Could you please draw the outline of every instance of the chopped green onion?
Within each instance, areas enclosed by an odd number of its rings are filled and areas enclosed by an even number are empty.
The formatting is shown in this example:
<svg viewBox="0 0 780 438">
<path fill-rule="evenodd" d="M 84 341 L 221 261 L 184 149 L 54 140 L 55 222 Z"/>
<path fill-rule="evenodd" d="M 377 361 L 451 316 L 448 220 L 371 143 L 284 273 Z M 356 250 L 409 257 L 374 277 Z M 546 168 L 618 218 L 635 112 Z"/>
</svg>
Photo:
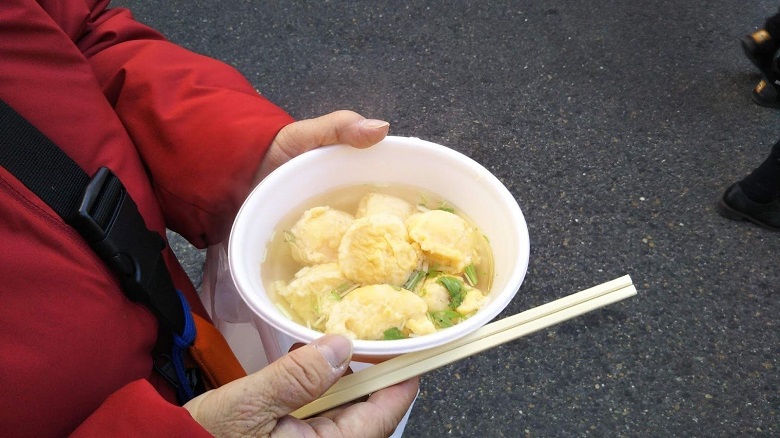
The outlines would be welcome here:
<svg viewBox="0 0 780 438">
<path fill-rule="evenodd" d="M 352 286 L 352 283 L 348 282 L 344 282 L 338 286 L 334 289 L 331 291 L 340 295 L 340 296 L 346 292 L 349 291 Z"/>
<path fill-rule="evenodd" d="M 438 328 L 445 328 L 450 327 L 456 324 L 460 318 L 460 315 L 456 312 L 452 310 L 447 309 L 445 310 L 437 311 L 433 311 L 428 313 L 434 325 Z"/>
<path fill-rule="evenodd" d="M 283 230 L 284 236 L 284 242 L 292 244 L 296 243 L 296 239 L 295 235 L 291 232 L 287 230 Z"/>
<path fill-rule="evenodd" d="M 436 282 L 440 284 L 446 288 L 450 294 L 450 295 L 454 295 L 458 293 L 462 287 L 462 281 L 454 277 L 450 276 L 442 276 L 437 278 Z"/>
<path fill-rule="evenodd" d="M 465 291 L 463 287 L 463 282 L 455 277 L 445 276 L 437 278 L 436 282 L 440 284 L 446 288 L 449 293 L 451 299 L 450 308 L 455 309 L 460 305 L 465 297 Z"/>
<path fill-rule="evenodd" d="M 474 286 L 478 283 L 478 279 L 476 269 L 473 263 L 470 263 L 465 269 L 465 277 L 470 286 Z"/>
<path fill-rule="evenodd" d="M 337 301 L 339 301 L 350 292 L 358 286 L 350 282 L 345 282 L 330 291 L 330 299 Z"/>
<path fill-rule="evenodd" d="M 418 202 L 418 206 L 424 207 L 425 209 L 429 209 L 427 205 L 428 201 L 425 195 L 421 195 L 421 199 L 419 203 Z"/>
<path fill-rule="evenodd" d="M 454 208 L 451 206 L 442 201 L 442 202 L 438 208 L 436 209 L 448 212 L 454 214 L 455 212 Z"/>
<path fill-rule="evenodd" d="M 410 291 L 414 291 L 420 281 L 426 276 L 426 272 L 418 269 L 411 274 L 409 278 L 403 286 L 403 288 Z"/>
<path fill-rule="evenodd" d="M 384 331 L 384 335 L 383 339 L 386 340 L 393 340 L 404 339 L 404 336 L 400 329 L 396 327 L 393 327 L 389 329 Z"/>
</svg>

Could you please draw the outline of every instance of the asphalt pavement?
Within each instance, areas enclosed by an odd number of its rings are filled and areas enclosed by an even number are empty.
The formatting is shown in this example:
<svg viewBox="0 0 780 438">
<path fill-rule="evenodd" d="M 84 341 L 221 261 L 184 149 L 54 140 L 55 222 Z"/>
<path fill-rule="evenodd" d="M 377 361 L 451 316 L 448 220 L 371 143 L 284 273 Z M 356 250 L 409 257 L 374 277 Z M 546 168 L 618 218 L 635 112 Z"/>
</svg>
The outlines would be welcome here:
<svg viewBox="0 0 780 438">
<path fill-rule="evenodd" d="M 780 111 L 756 106 L 749 95 L 760 77 L 739 48 L 738 38 L 756 29 L 777 7 L 776 2 L 723 0 L 696 2 L 669 0 L 627 1 L 612 0 L 523 2 L 367 1 L 272 2 L 244 0 L 124 0 L 113 4 L 129 6 L 140 20 L 162 31 L 172 41 L 235 66 L 266 96 L 301 120 L 342 108 L 390 121 L 392 135 L 411 136 L 440 143 L 469 155 L 493 172 L 513 192 L 527 220 L 532 243 L 528 275 L 504 317 L 629 273 L 640 293 L 635 297 L 426 374 L 405 437 L 711 437 L 780 436 L 780 234 L 721 218 L 712 208 L 724 189 L 761 163 L 779 137 Z M 176 248 L 196 282 L 204 254 L 179 241 Z"/>
</svg>

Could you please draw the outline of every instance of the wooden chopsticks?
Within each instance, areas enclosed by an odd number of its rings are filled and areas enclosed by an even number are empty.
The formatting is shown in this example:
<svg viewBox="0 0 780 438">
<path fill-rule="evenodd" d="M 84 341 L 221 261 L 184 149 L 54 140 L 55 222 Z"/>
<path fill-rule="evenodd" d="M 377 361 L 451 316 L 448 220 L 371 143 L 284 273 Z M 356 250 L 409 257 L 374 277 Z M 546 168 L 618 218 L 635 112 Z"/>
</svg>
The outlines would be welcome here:
<svg viewBox="0 0 780 438">
<path fill-rule="evenodd" d="M 376 391 L 430 371 L 501 344 L 511 341 L 556 324 L 635 295 L 637 292 L 629 276 L 627 275 L 616 279 L 486 325 L 466 337 L 432 349 L 404 354 L 358 372 L 343 377 L 321 397 L 290 414 L 299 418 L 306 418 L 356 399 Z"/>
</svg>

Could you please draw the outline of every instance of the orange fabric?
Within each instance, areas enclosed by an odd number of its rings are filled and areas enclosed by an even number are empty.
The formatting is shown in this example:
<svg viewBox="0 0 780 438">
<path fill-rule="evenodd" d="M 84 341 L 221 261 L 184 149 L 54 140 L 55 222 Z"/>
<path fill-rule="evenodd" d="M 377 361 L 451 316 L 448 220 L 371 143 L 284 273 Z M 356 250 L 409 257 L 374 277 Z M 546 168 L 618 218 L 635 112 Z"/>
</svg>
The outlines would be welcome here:
<svg viewBox="0 0 780 438">
<path fill-rule="evenodd" d="M 223 336 L 213 324 L 193 312 L 193 317 L 196 329 L 196 335 L 194 343 L 190 348 L 190 353 L 193 359 L 199 366 L 207 384 L 208 389 L 216 388 L 234 380 L 248 375 L 237 359 Z"/>
</svg>

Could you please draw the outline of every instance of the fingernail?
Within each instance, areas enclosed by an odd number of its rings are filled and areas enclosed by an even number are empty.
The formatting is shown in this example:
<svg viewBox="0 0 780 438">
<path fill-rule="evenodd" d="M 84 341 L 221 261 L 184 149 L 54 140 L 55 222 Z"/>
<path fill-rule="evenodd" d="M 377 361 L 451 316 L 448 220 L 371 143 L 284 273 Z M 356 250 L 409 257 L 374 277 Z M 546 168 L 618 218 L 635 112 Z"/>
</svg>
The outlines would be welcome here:
<svg viewBox="0 0 780 438">
<path fill-rule="evenodd" d="M 383 128 L 389 126 L 389 122 L 381 120 L 375 119 L 363 119 L 360 123 L 361 126 L 367 128 L 372 129 L 376 129 Z"/>
<path fill-rule="evenodd" d="M 334 369 L 342 368 L 350 359 L 352 352 L 352 343 L 348 338 L 338 335 L 327 335 L 318 339 L 312 344 L 325 358 Z"/>
</svg>

